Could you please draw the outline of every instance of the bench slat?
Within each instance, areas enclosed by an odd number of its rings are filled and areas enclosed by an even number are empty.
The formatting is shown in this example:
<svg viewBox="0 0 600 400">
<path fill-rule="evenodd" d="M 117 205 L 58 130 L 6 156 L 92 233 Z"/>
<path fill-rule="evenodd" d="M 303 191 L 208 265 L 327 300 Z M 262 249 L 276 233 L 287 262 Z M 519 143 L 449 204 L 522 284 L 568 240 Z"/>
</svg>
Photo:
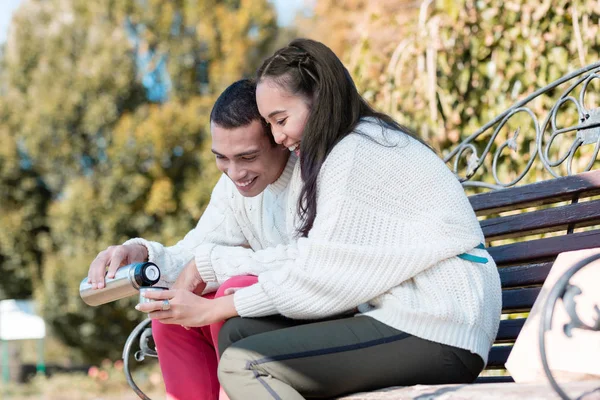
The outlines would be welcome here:
<svg viewBox="0 0 600 400">
<path fill-rule="evenodd" d="M 504 369 L 506 361 L 509 355 L 512 350 L 513 346 L 494 346 L 490 351 L 488 358 L 488 362 L 485 369 Z"/>
<path fill-rule="evenodd" d="M 600 193 L 600 170 L 596 170 L 578 174 L 573 176 L 563 177 L 512 188 L 470 196 L 469 199 L 473 208 L 477 215 L 487 215 L 504 211 L 524 208 L 532 206 L 555 203 L 560 201 L 571 200 L 575 195 L 586 196 L 594 195 Z"/>
<path fill-rule="evenodd" d="M 521 265 L 509 267 L 497 268 L 500 276 L 502 288 L 513 288 L 525 286 L 542 285 L 547 277 L 554 262 L 547 262 L 543 263 L 538 263 Z"/>
<path fill-rule="evenodd" d="M 510 313 L 527 312 L 531 309 L 541 290 L 541 287 L 534 287 L 532 288 L 527 288 L 507 290 L 502 290 L 502 309 L 503 313 Z"/>
<path fill-rule="evenodd" d="M 528 235 L 567 230 L 568 226 L 572 224 L 576 227 L 584 227 L 600 223 L 600 200 L 586 202 L 541 210 L 515 215 L 496 218 L 485 220 L 480 223 L 485 236 L 488 241 L 508 238 L 521 237 Z"/>
<path fill-rule="evenodd" d="M 514 379 L 510 376 L 484 376 L 482 377 L 478 377 L 475 381 L 475 383 L 513 383 Z"/>
<path fill-rule="evenodd" d="M 546 261 L 557 256 L 560 252 L 579 250 L 600 247 L 600 230 L 591 230 L 593 231 L 580 232 L 572 234 L 529 241 L 493 247 L 487 249 L 497 265 L 502 265 L 524 263 L 538 261 Z"/>
<path fill-rule="evenodd" d="M 501 343 L 514 342 L 524 325 L 526 318 L 518 318 L 520 319 L 501 320 L 499 330 L 496 339 L 496 343 Z"/>
</svg>

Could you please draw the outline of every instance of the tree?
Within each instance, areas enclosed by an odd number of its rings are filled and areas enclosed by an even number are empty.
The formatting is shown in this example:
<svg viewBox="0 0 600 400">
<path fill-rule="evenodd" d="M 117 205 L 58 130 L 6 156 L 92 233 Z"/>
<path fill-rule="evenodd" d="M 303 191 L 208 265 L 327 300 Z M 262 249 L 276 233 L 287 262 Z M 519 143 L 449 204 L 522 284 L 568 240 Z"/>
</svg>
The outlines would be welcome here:
<svg viewBox="0 0 600 400">
<path fill-rule="evenodd" d="M 355 12 L 343 7 L 340 15 L 332 8 L 316 8 L 316 25 L 329 26 L 339 20 L 352 21 L 352 25 L 332 44 L 345 43 L 338 53 L 345 61 L 361 92 L 378 109 L 391 114 L 400 122 L 415 130 L 443 155 L 456 144 L 517 101 L 568 73 L 596 60 L 600 47 L 598 20 L 600 16 L 600 6 L 594 0 L 556 1 L 519 0 L 511 2 L 497 0 L 466 0 L 454 1 L 442 0 L 404 3 L 407 7 L 404 13 L 392 11 L 388 0 L 376 0 Z M 530 145 L 534 138 L 530 129 L 519 136 L 519 157 L 505 163 L 506 175 L 519 170 L 527 160 Z M 558 93 L 535 102 L 532 106 L 537 115 L 545 115 L 556 99 Z M 590 104 L 598 105 L 597 91 L 588 90 Z M 501 134 L 514 133 L 512 126 Z M 529 128 L 530 121 L 520 121 Z M 381 29 L 389 24 L 396 28 Z M 490 173 L 482 179 L 492 179 Z M 318 3 L 334 4 L 327 1 Z"/>
<path fill-rule="evenodd" d="M 43 252 L 43 244 L 48 238 L 49 229 L 45 216 L 50 199 L 50 192 L 41 179 L 38 173 L 22 150 L 19 150 L 19 144 L 11 134 L 6 122 L 9 117 L 6 106 L 0 102 L 0 120 L 6 123 L 0 125 L 0 171 L 0 210 L 0 266 L 4 277 L 0 282 L 0 297 L 17 298 L 29 298 L 33 290 L 34 282 L 39 284 L 41 277 L 41 268 Z"/>
<path fill-rule="evenodd" d="M 107 0 L 26 0 L 14 17 L 5 51 L 0 96 L 0 139 L 9 144 L 0 152 L 0 208 L 8 228 L 0 235 L 0 269 L 18 274 L 21 297 L 32 291 L 43 306 L 43 314 L 58 337 L 77 349 L 89 361 L 118 356 L 126 336 L 142 316 L 133 309 L 133 299 L 93 308 L 80 301 L 77 288 L 95 254 L 107 246 L 137 236 L 172 244 L 193 227 L 207 203 L 218 174 L 209 151 L 208 117 L 216 93 L 234 80 L 253 72 L 262 50 L 268 48 L 276 33 L 275 13 L 267 1 Z"/>
</svg>

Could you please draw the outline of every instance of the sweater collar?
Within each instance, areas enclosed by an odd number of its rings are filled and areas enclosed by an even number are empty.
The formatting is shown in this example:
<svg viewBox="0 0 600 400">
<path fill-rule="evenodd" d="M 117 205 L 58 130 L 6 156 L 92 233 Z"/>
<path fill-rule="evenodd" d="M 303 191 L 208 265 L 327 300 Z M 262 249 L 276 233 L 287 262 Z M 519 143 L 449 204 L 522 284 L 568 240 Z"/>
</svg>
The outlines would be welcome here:
<svg viewBox="0 0 600 400">
<path fill-rule="evenodd" d="M 290 152 L 290 155 L 283 171 L 277 180 L 271 184 L 266 187 L 275 195 L 280 194 L 285 191 L 289 183 L 294 170 L 295 165 L 297 160 L 297 156 L 292 152 Z"/>
</svg>

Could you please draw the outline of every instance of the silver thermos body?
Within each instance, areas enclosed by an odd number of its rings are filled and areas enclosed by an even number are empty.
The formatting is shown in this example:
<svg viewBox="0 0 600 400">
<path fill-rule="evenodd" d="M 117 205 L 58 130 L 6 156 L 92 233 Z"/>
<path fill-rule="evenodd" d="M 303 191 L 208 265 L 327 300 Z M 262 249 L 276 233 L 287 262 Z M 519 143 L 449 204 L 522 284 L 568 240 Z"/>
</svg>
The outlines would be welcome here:
<svg viewBox="0 0 600 400">
<path fill-rule="evenodd" d="M 160 279 L 160 270 L 153 262 L 141 262 L 139 263 L 133 263 L 119 268 L 116 273 L 114 278 L 110 279 L 105 279 L 105 287 L 101 289 L 92 289 L 92 285 L 88 281 L 87 277 L 82 280 L 79 290 L 82 300 L 87 304 L 91 306 L 96 306 L 107 303 L 133 295 L 138 293 L 140 287 L 145 287 L 155 285 Z"/>
</svg>

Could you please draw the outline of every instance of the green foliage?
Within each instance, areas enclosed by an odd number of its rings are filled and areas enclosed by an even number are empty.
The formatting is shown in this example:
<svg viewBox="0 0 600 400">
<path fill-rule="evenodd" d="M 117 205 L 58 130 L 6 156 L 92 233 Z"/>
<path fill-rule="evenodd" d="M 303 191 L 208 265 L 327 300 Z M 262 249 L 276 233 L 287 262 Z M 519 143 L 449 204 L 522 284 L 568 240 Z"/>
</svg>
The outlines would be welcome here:
<svg viewBox="0 0 600 400">
<path fill-rule="evenodd" d="M 400 122 L 414 129 L 444 155 L 458 143 L 519 100 L 568 73 L 598 60 L 600 48 L 600 6 L 596 0 L 513 0 L 472 0 L 419 2 L 417 8 L 406 8 L 393 14 L 398 18 L 393 36 L 380 27 L 392 25 L 391 4 L 385 0 L 369 1 L 370 9 L 357 11 L 345 19 L 354 21 L 354 28 L 345 34 L 345 46 L 340 52 L 360 90 L 375 107 L 394 116 Z M 500 172 L 503 181 L 509 181 L 525 164 L 536 134 L 531 121 L 525 114 L 512 120 L 496 142 L 502 143 L 520 124 L 519 153 L 504 158 Z M 535 101 L 529 105 L 541 122 L 562 91 L 556 91 Z M 587 107 L 599 107 L 598 81 L 588 90 Z M 322 26 L 337 22 L 336 17 L 323 12 L 317 16 Z M 561 124 L 573 123 L 574 112 L 559 115 Z M 532 180 L 539 179 L 541 173 L 540 168 L 528 177 Z M 340 38 L 326 38 L 327 43 L 339 44 Z M 590 160 L 584 157 L 579 162 L 580 167 Z M 477 178 L 491 180 L 488 168 L 488 175 Z"/>
<path fill-rule="evenodd" d="M 41 266 L 43 251 L 40 245 L 47 236 L 49 229 L 46 221 L 45 214 L 50 198 L 50 193 L 43 183 L 37 171 L 27 165 L 27 161 L 20 157 L 16 140 L 10 133 L 6 126 L 0 125 L 0 177 L 0 208 L 0 263 L 3 276 L 0 285 L 0 294 L 10 298 L 27 298 L 31 296 L 34 282 L 39 282 L 41 277 Z"/>
<path fill-rule="evenodd" d="M 133 309 L 135 298 L 93 308 L 86 305 L 79 298 L 78 287 L 95 255 L 106 247 L 138 236 L 172 245 L 194 226 L 203 211 L 218 176 L 209 147 L 209 114 L 216 94 L 236 79 L 252 72 L 276 33 L 275 14 L 267 1 L 245 1 L 97 0 L 25 0 L 15 15 L 3 55 L 0 83 L 0 173 L 0 269 L 7 278 L 0 281 L 0 296 L 29 297 L 34 293 L 53 332 L 68 345 L 78 349 L 81 357 L 93 362 L 106 357 L 118 358 L 127 334 L 143 316 Z M 150 69 L 165 57 L 171 82 L 169 100 L 159 105 L 149 101 L 142 83 L 143 73 L 136 63 L 136 55 L 151 56 Z M 137 38 L 131 36 L 131 27 L 136 28 Z"/>
</svg>

